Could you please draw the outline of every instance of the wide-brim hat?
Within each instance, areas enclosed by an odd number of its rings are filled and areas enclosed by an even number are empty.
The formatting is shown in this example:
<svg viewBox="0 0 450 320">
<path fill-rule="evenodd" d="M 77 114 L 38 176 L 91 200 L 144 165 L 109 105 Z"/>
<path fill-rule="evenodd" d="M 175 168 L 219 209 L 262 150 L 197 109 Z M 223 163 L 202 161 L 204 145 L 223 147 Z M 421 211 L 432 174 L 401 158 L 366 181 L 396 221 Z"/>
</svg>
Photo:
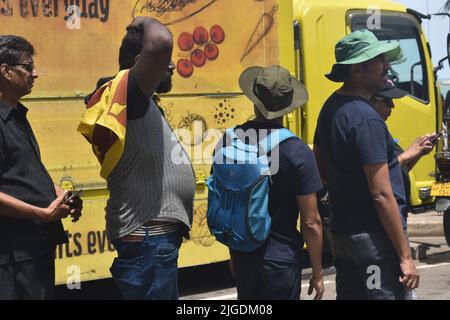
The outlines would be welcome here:
<svg viewBox="0 0 450 320">
<path fill-rule="evenodd" d="M 362 29 L 354 32 L 344 37 L 336 44 L 335 53 L 336 62 L 333 66 L 331 72 L 325 75 L 330 80 L 336 82 L 343 82 L 345 79 L 345 73 L 343 72 L 347 65 L 356 64 L 371 60 L 381 54 L 385 54 L 390 62 L 396 61 L 402 54 L 399 42 L 397 41 L 393 41 L 385 42 L 379 41 L 373 33 L 366 29 Z"/>
<path fill-rule="evenodd" d="M 299 81 L 291 76 L 290 72 L 281 66 L 262 67 L 256 66 L 245 69 L 239 78 L 239 85 L 244 94 L 251 100 L 264 117 L 269 120 L 275 119 L 281 117 L 302 106 L 307 102 L 308 98 L 307 92 L 303 84 Z"/>
</svg>

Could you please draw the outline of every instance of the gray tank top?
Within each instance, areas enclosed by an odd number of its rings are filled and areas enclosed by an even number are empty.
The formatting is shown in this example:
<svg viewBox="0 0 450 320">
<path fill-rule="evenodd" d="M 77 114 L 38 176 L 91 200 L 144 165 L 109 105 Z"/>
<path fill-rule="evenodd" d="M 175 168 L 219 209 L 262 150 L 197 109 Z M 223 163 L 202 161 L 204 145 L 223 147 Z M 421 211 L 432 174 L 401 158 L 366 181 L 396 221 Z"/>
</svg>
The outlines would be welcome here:
<svg viewBox="0 0 450 320">
<path fill-rule="evenodd" d="M 193 216 L 193 204 L 195 193 L 195 178 L 190 160 L 170 127 L 158 109 L 155 103 L 151 100 L 149 109 L 143 117 L 136 119 L 128 120 L 124 152 L 119 162 L 110 175 L 107 180 L 110 197 L 107 203 L 106 214 L 106 228 L 109 239 L 113 240 L 126 235 L 137 229 L 148 221 L 156 219 L 160 220 L 179 221 L 190 229 Z"/>
</svg>

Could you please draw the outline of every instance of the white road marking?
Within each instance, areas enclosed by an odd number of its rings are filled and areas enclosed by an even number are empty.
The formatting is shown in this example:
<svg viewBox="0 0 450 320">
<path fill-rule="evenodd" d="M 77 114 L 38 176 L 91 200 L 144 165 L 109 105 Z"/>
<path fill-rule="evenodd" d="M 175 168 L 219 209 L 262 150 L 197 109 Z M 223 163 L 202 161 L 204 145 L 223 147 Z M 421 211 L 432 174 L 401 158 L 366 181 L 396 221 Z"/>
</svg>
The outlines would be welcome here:
<svg viewBox="0 0 450 320">
<path fill-rule="evenodd" d="M 233 300 L 237 299 L 237 293 L 231 293 L 233 294 L 229 294 L 205 298 L 199 300 Z M 444 266 L 449 266 L 450 262 L 444 262 L 446 263 L 442 263 L 430 265 L 421 265 L 416 267 L 416 269 L 426 269 Z M 324 285 L 333 284 L 335 284 L 335 281 L 327 280 L 325 282 L 324 280 Z M 300 286 L 303 288 L 307 288 L 309 287 L 309 283 L 305 283 Z"/>
<path fill-rule="evenodd" d="M 441 264 L 427 265 L 422 265 L 415 268 L 417 269 L 425 269 L 437 267 L 450 265 L 450 263 L 439 263 Z"/>
<path fill-rule="evenodd" d="M 199 300 L 228 300 L 237 299 L 237 293 L 232 293 L 234 294 L 230 294 L 224 295 L 205 298 Z M 324 285 L 330 284 L 333 283 L 334 285 L 334 281 L 324 281 Z M 309 283 L 308 284 L 304 284 L 300 287 L 304 288 L 309 287 Z"/>
<path fill-rule="evenodd" d="M 207 298 L 201 299 L 199 300 L 226 300 L 237 299 L 237 293 L 233 293 L 235 294 L 231 294 L 219 296 Z"/>
</svg>

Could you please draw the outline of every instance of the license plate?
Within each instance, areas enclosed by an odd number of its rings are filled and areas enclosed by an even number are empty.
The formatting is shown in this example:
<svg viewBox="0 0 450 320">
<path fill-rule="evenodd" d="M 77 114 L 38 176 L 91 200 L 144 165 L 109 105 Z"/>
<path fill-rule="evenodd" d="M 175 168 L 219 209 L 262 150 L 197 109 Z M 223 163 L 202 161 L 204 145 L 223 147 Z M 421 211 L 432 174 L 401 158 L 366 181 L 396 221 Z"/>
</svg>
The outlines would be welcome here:
<svg viewBox="0 0 450 320">
<path fill-rule="evenodd" d="M 435 182 L 432 184 L 431 195 L 432 196 L 450 196 L 450 182 L 445 183 L 439 182 Z"/>
</svg>

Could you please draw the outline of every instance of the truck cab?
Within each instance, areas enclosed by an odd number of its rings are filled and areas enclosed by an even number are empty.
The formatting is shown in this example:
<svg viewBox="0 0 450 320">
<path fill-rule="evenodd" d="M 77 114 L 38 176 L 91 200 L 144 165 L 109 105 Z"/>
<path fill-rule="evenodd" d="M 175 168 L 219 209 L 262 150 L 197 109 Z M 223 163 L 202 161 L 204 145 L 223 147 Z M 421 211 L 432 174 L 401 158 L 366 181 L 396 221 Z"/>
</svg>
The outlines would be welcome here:
<svg viewBox="0 0 450 320">
<path fill-rule="evenodd" d="M 360 29 L 369 29 L 382 41 L 399 41 L 404 56 L 392 64 L 392 75 L 397 78 L 399 88 L 409 92 L 407 96 L 395 101 L 395 109 L 387 122 L 390 132 L 400 146 L 405 149 L 419 136 L 437 131 L 442 113 L 442 102 L 440 96 L 439 87 L 435 85 L 435 76 L 428 44 L 421 27 L 420 15 L 408 10 L 405 6 L 389 1 L 366 1 L 344 0 L 340 1 L 312 0 L 294 0 L 294 23 L 296 30 L 296 72 L 306 85 L 310 97 L 306 106 L 300 112 L 299 135 L 308 143 L 312 145 L 317 118 L 322 105 L 332 92 L 339 88 L 339 85 L 328 80 L 323 75 L 329 72 L 335 61 L 334 54 L 334 45 L 347 34 Z M 433 177 L 429 175 L 435 170 L 434 152 L 423 157 L 410 173 L 412 206 L 423 208 L 430 205 L 432 201 L 430 194 Z"/>
</svg>

